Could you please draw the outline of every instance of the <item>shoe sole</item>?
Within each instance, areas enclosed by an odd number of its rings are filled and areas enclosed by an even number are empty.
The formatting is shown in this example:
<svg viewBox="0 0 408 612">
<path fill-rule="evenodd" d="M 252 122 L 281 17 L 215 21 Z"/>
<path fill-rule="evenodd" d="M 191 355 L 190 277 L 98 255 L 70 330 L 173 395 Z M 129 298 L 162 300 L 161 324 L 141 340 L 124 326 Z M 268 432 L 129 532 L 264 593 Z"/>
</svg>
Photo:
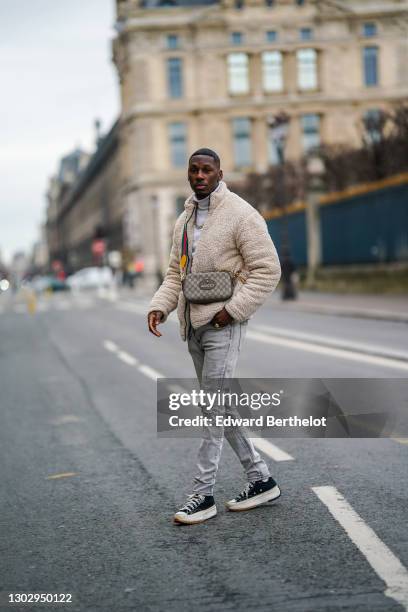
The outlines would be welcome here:
<svg viewBox="0 0 408 612">
<path fill-rule="evenodd" d="M 270 490 L 260 494 L 253 498 L 248 499 L 243 501 L 236 504 L 230 504 L 230 502 L 226 502 L 225 507 L 230 511 L 244 511 L 252 509 L 257 507 L 265 503 L 272 502 L 276 500 L 281 496 L 281 490 L 277 485 Z"/>
<path fill-rule="evenodd" d="M 200 512 L 196 515 L 190 516 L 186 515 L 184 516 L 176 513 L 173 518 L 173 523 L 186 524 L 190 525 L 202 523 L 217 515 L 217 510 L 214 506 L 210 508 Z"/>
</svg>

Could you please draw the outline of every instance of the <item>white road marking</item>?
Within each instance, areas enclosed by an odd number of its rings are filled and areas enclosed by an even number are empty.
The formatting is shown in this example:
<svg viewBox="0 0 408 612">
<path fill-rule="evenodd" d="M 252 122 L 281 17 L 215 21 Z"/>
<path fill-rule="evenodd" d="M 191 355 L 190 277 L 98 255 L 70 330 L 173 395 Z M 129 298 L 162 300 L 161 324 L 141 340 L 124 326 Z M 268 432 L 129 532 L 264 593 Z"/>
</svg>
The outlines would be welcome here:
<svg viewBox="0 0 408 612">
<path fill-rule="evenodd" d="M 354 510 L 343 496 L 332 486 L 312 487 L 314 492 L 325 505 L 333 516 L 343 528 L 377 574 L 385 583 L 387 587 L 384 593 L 387 597 L 394 599 L 408 610 L 408 571 L 394 554 L 379 538 L 375 533 Z"/>
<path fill-rule="evenodd" d="M 254 437 L 256 438 L 251 438 L 254 446 L 263 452 L 275 461 L 279 462 L 284 461 L 289 461 L 294 460 L 294 457 L 284 451 L 274 444 L 263 438 L 259 437 Z"/>
<path fill-rule="evenodd" d="M 399 361 L 396 359 L 380 357 L 359 353 L 344 349 L 338 349 L 302 341 L 264 334 L 254 331 L 248 330 L 246 337 L 249 339 L 265 343 L 292 349 L 301 350 L 327 356 L 361 362 L 365 362 L 377 366 L 408 371 L 408 362 Z"/>
<path fill-rule="evenodd" d="M 255 325 L 247 331 L 246 338 L 291 349 L 299 350 L 360 362 L 365 362 L 377 366 L 408 371 L 408 353 L 385 349 L 381 347 L 359 343 L 352 343 L 340 339 L 316 335 L 259 325 Z M 116 307 L 121 310 L 146 316 L 148 306 L 123 301 L 117 303 Z M 170 322 L 179 323 L 172 312 L 166 321 Z M 266 330 L 262 333 L 255 330 Z M 274 334 L 267 333 L 272 330 Z"/>
<path fill-rule="evenodd" d="M 112 352 L 115 352 L 119 351 L 119 347 L 113 342 L 109 340 L 104 340 L 103 344 L 106 349 Z"/>
<path fill-rule="evenodd" d="M 70 306 L 68 302 L 64 301 L 60 301 L 62 302 L 56 302 L 55 304 L 55 308 L 59 310 L 65 310 L 69 309 Z"/>
<path fill-rule="evenodd" d="M 260 450 L 276 461 L 285 461 L 294 460 L 294 457 L 293 457 L 275 445 L 262 438 L 252 438 L 254 445 Z M 118 358 L 129 365 L 134 366 L 138 365 L 138 360 L 128 353 L 119 349 L 119 347 L 113 342 L 109 340 L 105 340 L 103 344 L 106 349 L 117 354 Z M 142 374 L 155 381 L 159 378 L 165 378 L 164 374 L 145 364 L 140 364 L 137 368 Z M 189 392 L 180 385 L 173 384 L 168 386 L 172 392 L 179 393 Z"/>
<path fill-rule="evenodd" d="M 14 311 L 17 313 L 26 313 L 27 311 L 27 306 L 23 304 L 16 304 L 14 307 Z"/>
<path fill-rule="evenodd" d="M 129 365 L 133 366 L 137 366 L 137 370 L 149 378 L 155 381 L 159 378 L 164 378 L 165 376 L 161 373 L 156 370 L 145 364 L 139 364 L 139 361 L 134 357 L 125 351 L 121 350 L 115 343 L 109 340 L 104 340 L 103 344 L 106 349 L 111 352 L 115 353 L 120 360 Z"/>
<path fill-rule="evenodd" d="M 37 311 L 42 312 L 48 311 L 49 309 L 49 303 L 43 302 L 38 302 L 37 307 Z"/>
<path fill-rule="evenodd" d="M 158 377 L 159 378 L 164 378 L 164 375 L 149 366 L 143 364 L 138 367 L 139 371 L 144 374 L 148 377 L 156 381 Z"/>
<path fill-rule="evenodd" d="M 68 414 L 66 414 L 59 417 L 54 418 L 50 420 L 50 423 L 54 425 L 61 425 L 65 424 L 82 422 L 85 420 L 81 417 L 76 416 L 78 415 Z"/>
<path fill-rule="evenodd" d="M 401 444 L 408 444 L 408 438 L 391 438 L 392 440 Z"/>
<path fill-rule="evenodd" d="M 260 331 L 275 336 L 304 341 L 337 349 L 343 349 L 364 354 L 381 357 L 388 359 L 394 359 L 408 362 L 408 352 L 395 350 L 386 347 L 357 342 L 350 340 L 345 340 L 335 337 L 303 332 L 300 331 L 266 325 L 255 325 L 251 326 L 254 331 Z"/>
<path fill-rule="evenodd" d="M 123 361 L 125 363 L 129 365 L 134 366 L 138 364 L 138 360 L 131 355 L 124 351 L 120 351 L 118 352 L 117 353 L 117 357 Z"/>
</svg>

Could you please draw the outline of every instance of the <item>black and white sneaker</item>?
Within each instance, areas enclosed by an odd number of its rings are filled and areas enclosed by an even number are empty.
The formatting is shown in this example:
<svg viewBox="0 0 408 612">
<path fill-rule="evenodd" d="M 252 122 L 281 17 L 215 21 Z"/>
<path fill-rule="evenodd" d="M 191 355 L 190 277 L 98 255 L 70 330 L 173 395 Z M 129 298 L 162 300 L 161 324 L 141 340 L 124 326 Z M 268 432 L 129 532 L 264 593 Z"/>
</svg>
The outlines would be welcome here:
<svg viewBox="0 0 408 612">
<path fill-rule="evenodd" d="M 262 480 L 248 483 L 243 491 L 235 498 L 225 503 L 227 508 L 229 511 L 240 511 L 252 509 L 264 503 L 273 501 L 280 497 L 281 492 L 277 484 L 273 478 L 269 476 L 269 479 L 265 481 Z"/>
<path fill-rule="evenodd" d="M 213 517 L 217 514 L 217 511 L 213 496 L 206 496 L 199 494 L 193 494 L 188 497 L 186 504 L 174 514 L 174 522 L 189 524 L 201 523 Z"/>
</svg>

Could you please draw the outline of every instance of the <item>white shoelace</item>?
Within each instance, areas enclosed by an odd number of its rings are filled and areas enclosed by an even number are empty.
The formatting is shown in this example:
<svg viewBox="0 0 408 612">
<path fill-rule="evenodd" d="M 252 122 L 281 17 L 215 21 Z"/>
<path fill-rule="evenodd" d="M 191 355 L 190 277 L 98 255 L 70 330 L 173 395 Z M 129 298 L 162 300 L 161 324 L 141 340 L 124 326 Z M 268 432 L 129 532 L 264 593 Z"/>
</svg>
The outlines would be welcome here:
<svg viewBox="0 0 408 612">
<path fill-rule="evenodd" d="M 205 499 L 203 495 L 197 494 L 193 494 L 188 496 L 188 500 L 184 507 L 179 511 L 181 511 L 189 513 L 196 509 L 200 504 Z"/>
<path fill-rule="evenodd" d="M 250 482 L 248 482 L 243 491 L 238 495 L 237 500 L 247 499 L 249 494 L 253 488 L 254 487 L 254 483 Z"/>
</svg>

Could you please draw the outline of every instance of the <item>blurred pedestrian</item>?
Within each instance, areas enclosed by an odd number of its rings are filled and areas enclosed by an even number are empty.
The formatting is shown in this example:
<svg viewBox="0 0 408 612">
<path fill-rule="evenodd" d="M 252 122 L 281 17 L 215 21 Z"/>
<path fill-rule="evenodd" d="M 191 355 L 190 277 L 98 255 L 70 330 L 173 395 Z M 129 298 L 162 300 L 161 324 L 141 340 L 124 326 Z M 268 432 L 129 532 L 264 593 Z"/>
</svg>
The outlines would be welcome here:
<svg viewBox="0 0 408 612">
<path fill-rule="evenodd" d="M 282 273 L 281 280 L 281 296 L 283 301 L 290 300 L 294 300 L 297 298 L 296 279 L 296 266 L 294 262 L 287 249 L 283 249 L 281 259 L 281 269 Z"/>
<path fill-rule="evenodd" d="M 164 322 L 170 313 L 177 308 L 182 338 L 188 341 L 188 349 L 192 358 L 199 382 L 203 386 L 214 380 L 218 383 L 233 377 L 249 319 L 275 288 L 280 278 L 279 259 L 263 218 L 253 207 L 228 189 L 224 181 L 218 155 L 210 149 L 199 149 L 190 156 L 188 167 L 188 180 L 194 193 L 186 200 L 185 210 L 176 221 L 169 265 L 163 282 L 151 301 L 148 316 L 148 326 L 151 333 L 160 338 L 157 325 Z M 217 514 L 213 493 L 221 452 L 224 434 L 246 470 L 248 483 L 242 492 L 226 504 L 229 510 L 247 510 L 279 497 L 280 491 L 267 466 L 256 450 L 245 429 L 238 427 L 224 428 L 209 425 L 204 427 L 192 492 L 187 501 L 173 517 L 176 522 L 192 524 L 207 520 Z M 209 288 L 216 293 L 221 271 L 229 272 L 235 283 L 228 298 L 213 297 L 208 303 L 202 295 L 186 298 L 187 280 L 193 288 L 197 273 L 205 272 L 205 282 L 197 285 L 197 291 L 203 293 Z"/>
</svg>

